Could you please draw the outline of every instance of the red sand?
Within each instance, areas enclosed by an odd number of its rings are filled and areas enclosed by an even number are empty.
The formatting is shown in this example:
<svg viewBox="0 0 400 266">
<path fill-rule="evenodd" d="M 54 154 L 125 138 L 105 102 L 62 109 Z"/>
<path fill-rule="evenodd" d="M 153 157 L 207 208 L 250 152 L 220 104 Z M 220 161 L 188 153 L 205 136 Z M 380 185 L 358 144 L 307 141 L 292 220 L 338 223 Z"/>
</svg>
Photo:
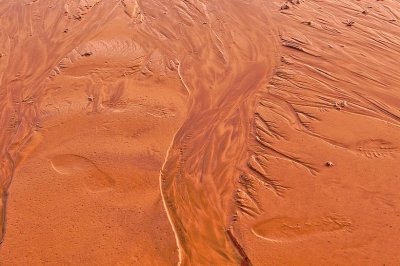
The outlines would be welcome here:
<svg viewBox="0 0 400 266">
<path fill-rule="evenodd" d="M 0 265 L 344 265 L 398 265 L 400 245 L 400 80 L 400 2 L 393 0 L 264 1 L 260 0 L 174 0 L 170 1 L 106 0 L 0 1 L 0 183 L 2 188 Z"/>
</svg>

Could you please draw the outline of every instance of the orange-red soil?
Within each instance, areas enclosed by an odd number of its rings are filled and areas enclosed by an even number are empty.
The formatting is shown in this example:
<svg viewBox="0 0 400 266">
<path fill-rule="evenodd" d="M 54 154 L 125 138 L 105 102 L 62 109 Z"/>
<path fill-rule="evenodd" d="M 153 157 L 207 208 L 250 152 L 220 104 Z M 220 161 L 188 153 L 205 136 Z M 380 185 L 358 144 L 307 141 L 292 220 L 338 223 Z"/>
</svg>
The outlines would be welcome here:
<svg viewBox="0 0 400 266">
<path fill-rule="evenodd" d="M 397 0 L 278 0 L 274 1 L 252 0 L 37 0 L 4 1 L 0 2 L 0 225 L 0 265 L 350 265 L 399 265 L 400 235 L 400 4 Z"/>
</svg>

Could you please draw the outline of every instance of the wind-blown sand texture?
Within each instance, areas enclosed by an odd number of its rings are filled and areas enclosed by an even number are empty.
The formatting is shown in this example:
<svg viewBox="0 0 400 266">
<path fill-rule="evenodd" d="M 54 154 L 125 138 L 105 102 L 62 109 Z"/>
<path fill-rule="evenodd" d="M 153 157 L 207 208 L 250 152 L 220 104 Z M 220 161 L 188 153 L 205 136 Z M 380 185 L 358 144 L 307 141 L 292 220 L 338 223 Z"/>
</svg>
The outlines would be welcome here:
<svg viewBox="0 0 400 266">
<path fill-rule="evenodd" d="M 396 0 L 157 0 L 0 0 L 0 227 L 0 265 L 335 265 L 399 265 L 400 261 L 400 44 L 400 2 Z"/>
</svg>

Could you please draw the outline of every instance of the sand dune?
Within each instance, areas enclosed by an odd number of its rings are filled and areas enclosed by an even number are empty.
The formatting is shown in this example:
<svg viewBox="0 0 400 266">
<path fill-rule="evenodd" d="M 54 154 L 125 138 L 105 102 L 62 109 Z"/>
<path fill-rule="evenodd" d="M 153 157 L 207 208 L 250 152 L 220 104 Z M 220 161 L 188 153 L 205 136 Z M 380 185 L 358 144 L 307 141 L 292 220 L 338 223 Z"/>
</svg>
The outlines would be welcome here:
<svg viewBox="0 0 400 266">
<path fill-rule="evenodd" d="M 251 1 L 237 0 L 149 0 L 23 0 L 0 2 L 0 168 L 1 204 L 0 265 L 398 265 L 400 198 L 397 191 L 400 186 L 400 2 L 393 0 L 329 0 Z"/>
</svg>

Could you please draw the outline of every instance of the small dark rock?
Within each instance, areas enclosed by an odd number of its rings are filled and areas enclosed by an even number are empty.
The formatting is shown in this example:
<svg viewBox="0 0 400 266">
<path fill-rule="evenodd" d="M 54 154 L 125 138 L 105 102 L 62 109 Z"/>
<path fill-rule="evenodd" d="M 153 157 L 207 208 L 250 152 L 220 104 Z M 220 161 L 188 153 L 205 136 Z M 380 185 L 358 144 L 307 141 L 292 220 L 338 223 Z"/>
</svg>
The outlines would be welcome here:
<svg viewBox="0 0 400 266">
<path fill-rule="evenodd" d="M 90 52 L 86 52 L 80 55 L 83 56 L 87 57 L 92 55 L 94 53 Z"/>
<path fill-rule="evenodd" d="M 285 4 L 282 5 L 280 9 L 281 10 L 286 10 L 290 8 L 289 5 L 285 3 Z"/>
<path fill-rule="evenodd" d="M 333 167 L 334 165 L 334 163 L 330 161 L 329 161 L 324 164 L 328 167 Z"/>
</svg>

